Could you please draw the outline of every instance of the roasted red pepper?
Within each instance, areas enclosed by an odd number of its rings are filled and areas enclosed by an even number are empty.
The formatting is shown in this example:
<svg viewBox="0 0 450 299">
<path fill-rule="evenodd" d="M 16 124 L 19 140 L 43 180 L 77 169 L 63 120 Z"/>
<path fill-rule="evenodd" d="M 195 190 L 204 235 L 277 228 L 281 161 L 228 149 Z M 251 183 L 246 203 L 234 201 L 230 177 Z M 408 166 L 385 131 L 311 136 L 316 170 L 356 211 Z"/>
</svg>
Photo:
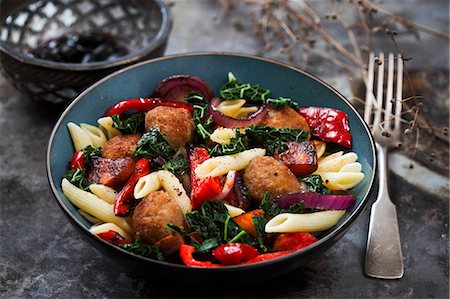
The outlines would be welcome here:
<svg viewBox="0 0 450 299">
<path fill-rule="evenodd" d="M 194 247 L 186 244 L 182 244 L 179 248 L 180 256 L 184 264 L 188 266 L 206 268 L 216 267 L 220 267 L 223 265 L 213 263 L 208 261 L 200 261 L 196 260 L 193 256 L 195 249 Z"/>
<path fill-rule="evenodd" d="M 144 176 L 150 173 L 150 160 L 146 158 L 142 158 L 136 162 L 135 166 L 135 170 L 133 174 L 119 193 L 115 196 L 114 212 L 116 216 L 126 217 L 131 211 L 133 207 L 133 195 L 134 189 L 139 179 Z"/>
<path fill-rule="evenodd" d="M 352 137 L 350 132 L 350 128 L 348 122 L 348 117 L 346 113 L 337 109 L 316 107 L 308 107 L 306 108 L 300 108 L 298 111 L 306 120 L 311 130 L 311 134 L 327 142 L 331 142 L 336 143 L 348 148 L 351 148 Z"/>
<path fill-rule="evenodd" d="M 312 141 L 307 140 L 300 143 L 294 142 L 285 142 L 289 149 L 280 154 L 276 154 L 274 158 L 279 161 L 286 165 L 295 175 L 300 176 L 304 176 L 314 172 L 317 168 L 317 157 L 315 145 Z"/>
<path fill-rule="evenodd" d="M 212 251 L 213 256 L 223 265 L 236 265 L 246 261 L 252 260 L 258 256 L 258 250 L 255 248 L 249 245 L 241 243 L 231 243 L 227 244 L 224 244 L 217 247 Z"/>
<path fill-rule="evenodd" d="M 129 242 L 121 235 L 115 231 L 111 230 L 108 230 L 108 231 L 97 234 L 97 236 L 106 241 L 115 245 L 123 245 L 131 243 Z"/>
<path fill-rule="evenodd" d="M 191 184 L 192 188 L 191 193 L 191 200 L 193 209 L 200 207 L 203 202 L 216 196 L 222 192 L 222 185 L 218 177 L 209 177 L 202 179 L 198 178 L 195 173 L 195 169 L 201 164 L 205 161 L 210 158 L 208 151 L 205 149 L 200 147 L 196 147 L 191 151 L 190 156 L 190 166 Z"/>
<path fill-rule="evenodd" d="M 296 250 L 288 250 L 286 251 L 280 251 L 268 253 L 265 253 L 261 254 L 250 260 L 242 263 L 243 264 L 248 264 L 266 261 L 274 259 L 291 253 Z"/>
<path fill-rule="evenodd" d="M 175 102 L 171 102 L 163 101 L 157 98 L 140 98 L 138 99 L 129 99 L 121 101 L 116 104 L 112 107 L 106 111 L 105 116 L 119 115 L 126 111 L 132 110 L 139 111 L 147 111 L 159 106 L 164 106 L 178 108 L 183 108 L 188 110 L 191 112 L 195 111 L 193 107 L 187 104 Z"/>
<path fill-rule="evenodd" d="M 85 169 L 86 167 L 85 157 L 85 153 L 82 151 L 78 151 L 74 153 L 74 154 L 71 161 L 71 170 L 81 169 Z"/>
<path fill-rule="evenodd" d="M 283 251 L 290 250 L 298 250 L 308 246 L 319 240 L 308 232 L 298 232 L 296 233 L 284 233 L 276 236 L 273 246 L 273 249 L 278 251 L 279 250 Z"/>
</svg>

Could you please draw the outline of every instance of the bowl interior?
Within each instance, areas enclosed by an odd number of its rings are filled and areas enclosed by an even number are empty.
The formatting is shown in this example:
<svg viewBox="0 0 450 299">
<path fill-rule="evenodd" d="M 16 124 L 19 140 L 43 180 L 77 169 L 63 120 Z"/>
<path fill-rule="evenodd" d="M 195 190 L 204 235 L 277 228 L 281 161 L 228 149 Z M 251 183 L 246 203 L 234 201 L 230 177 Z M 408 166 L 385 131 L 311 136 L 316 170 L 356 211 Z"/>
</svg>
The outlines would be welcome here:
<svg viewBox="0 0 450 299">
<path fill-rule="evenodd" d="M 335 227 L 322 234 L 324 236 L 332 233 L 356 217 L 365 204 L 374 179 L 374 144 L 368 129 L 354 108 L 340 95 L 333 89 L 312 76 L 286 65 L 258 58 L 234 54 L 209 53 L 201 54 L 176 55 L 141 63 L 118 72 L 102 80 L 81 94 L 64 112 L 56 125 L 49 143 L 48 156 L 48 173 L 50 182 L 60 203 L 65 206 L 85 229 L 90 228 L 90 223 L 82 217 L 62 193 L 60 184 L 73 153 L 72 142 L 66 126 L 68 122 L 96 124 L 99 117 L 111 106 L 121 100 L 129 98 L 146 97 L 150 95 L 155 85 L 162 79 L 171 75 L 186 74 L 198 76 L 207 81 L 215 93 L 227 79 L 227 73 L 231 71 L 242 82 L 249 82 L 270 89 L 273 97 L 284 96 L 298 100 L 300 106 L 315 106 L 336 108 L 346 112 L 349 117 L 349 122 L 353 139 L 353 151 L 357 153 L 365 176 L 364 180 L 350 192 L 356 196 L 356 202 Z"/>
<path fill-rule="evenodd" d="M 148 47 L 160 32 L 161 28 L 165 22 L 160 2 L 156 1 L 135 0 L 131 1 L 115 0 L 89 1 L 90 0 L 76 1 L 55 0 L 39 1 L 29 1 L 23 2 L 11 0 L 4 0 L 2 4 L 2 17 L 0 33 L 0 41 L 4 47 L 12 50 L 21 57 L 48 40 L 70 33 L 78 33 L 90 31 L 108 34 L 116 38 L 128 48 L 130 52 L 127 56 L 135 55 L 135 52 Z"/>
</svg>

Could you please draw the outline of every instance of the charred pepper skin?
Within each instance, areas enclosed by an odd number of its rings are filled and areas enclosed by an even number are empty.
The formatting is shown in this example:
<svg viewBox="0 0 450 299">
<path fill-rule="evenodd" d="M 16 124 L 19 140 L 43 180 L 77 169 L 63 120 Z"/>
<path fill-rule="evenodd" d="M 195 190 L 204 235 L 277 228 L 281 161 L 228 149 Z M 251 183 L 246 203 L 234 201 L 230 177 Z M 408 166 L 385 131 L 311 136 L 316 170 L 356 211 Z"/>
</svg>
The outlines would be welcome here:
<svg viewBox="0 0 450 299">
<path fill-rule="evenodd" d="M 348 121 L 348 115 L 344 112 L 333 108 L 311 107 L 301 108 L 297 111 L 306 119 L 311 131 L 311 134 L 327 142 L 333 142 L 348 148 L 352 148 L 352 138 Z"/>
<path fill-rule="evenodd" d="M 114 215 L 122 217 L 128 216 L 131 212 L 133 208 L 133 195 L 134 189 L 139 179 L 144 176 L 150 173 L 151 170 L 150 165 L 150 160 L 146 158 L 142 158 L 136 162 L 134 174 L 130 178 L 120 192 L 116 195 L 115 199 L 114 210 Z"/>
</svg>

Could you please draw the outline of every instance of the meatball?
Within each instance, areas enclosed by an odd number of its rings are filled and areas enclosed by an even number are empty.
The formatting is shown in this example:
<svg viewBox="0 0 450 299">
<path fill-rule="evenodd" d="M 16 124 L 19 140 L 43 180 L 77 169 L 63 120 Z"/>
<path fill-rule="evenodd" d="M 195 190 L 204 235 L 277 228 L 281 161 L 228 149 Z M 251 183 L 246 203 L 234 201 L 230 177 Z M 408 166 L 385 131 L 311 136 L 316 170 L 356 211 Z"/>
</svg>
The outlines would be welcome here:
<svg viewBox="0 0 450 299">
<path fill-rule="evenodd" d="M 243 175 L 244 181 L 253 200 L 260 202 L 264 196 L 265 192 L 269 192 L 272 198 L 275 197 L 286 194 L 303 191 L 300 184 L 294 175 L 287 166 L 271 157 L 264 156 L 252 159 L 248 166 L 246 168 Z"/>
<path fill-rule="evenodd" d="M 158 127 L 161 133 L 173 148 L 178 148 L 185 145 L 187 142 L 191 141 L 194 135 L 194 131 L 195 127 L 193 118 L 191 112 L 183 108 L 179 108 L 160 106 L 149 111 L 146 116 L 145 121 L 145 126 L 147 130 L 153 127 Z"/>
<path fill-rule="evenodd" d="M 135 208 L 132 218 L 132 226 L 136 237 L 139 237 L 142 242 L 149 244 L 154 244 L 163 238 L 175 234 L 172 230 L 168 228 L 166 224 L 171 223 L 177 226 L 186 227 L 183 213 L 177 203 L 164 191 L 158 191 L 150 194 L 143 199 Z"/>
<path fill-rule="evenodd" d="M 272 127 L 279 128 L 300 129 L 306 131 L 310 131 L 308 124 L 306 121 L 306 119 L 290 107 L 285 106 L 278 108 L 274 108 L 272 107 L 268 108 L 268 113 L 264 117 L 259 123 L 258 125 L 262 125 Z"/>
<path fill-rule="evenodd" d="M 114 137 L 107 141 L 105 145 L 103 146 L 101 154 L 103 158 L 113 159 L 130 157 L 134 157 L 133 150 L 136 146 L 141 137 L 140 133 L 135 135 L 119 135 Z"/>
<path fill-rule="evenodd" d="M 117 189 L 123 186 L 133 173 L 135 166 L 133 159 L 129 158 L 108 159 L 98 157 L 100 158 L 93 159 L 91 168 L 88 174 L 88 180 L 91 182 L 100 184 L 108 186 Z"/>
</svg>

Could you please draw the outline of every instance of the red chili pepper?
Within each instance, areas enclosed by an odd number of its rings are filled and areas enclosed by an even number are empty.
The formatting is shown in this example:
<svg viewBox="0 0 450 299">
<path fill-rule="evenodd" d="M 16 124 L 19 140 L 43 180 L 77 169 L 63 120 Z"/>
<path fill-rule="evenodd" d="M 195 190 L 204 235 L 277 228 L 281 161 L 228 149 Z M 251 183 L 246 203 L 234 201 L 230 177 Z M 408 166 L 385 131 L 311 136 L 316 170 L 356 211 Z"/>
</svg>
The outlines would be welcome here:
<svg viewBox="0 0 450 299">
<path fill-rule="evenodd" d="M 236 265 L 246 261 L 252 260 L 258 256 L 258 250 L 255 248 L 249 245 L 241 243 L 231 243 L 227 244 L 224 244 L 217 247 L 212 251 L 213 256 L 223 265 Z"/>
<path fill-rule="evenodd" d="M 115 199 L 114 210 L 115 215 L 123 217 L 127 216 L 131 211 L 133 207 L 133 201 L 132 203 L 134 189 L 139 179 L 144 176 L 150 173 L 150 160 L 146 158 L 142 158 L 136 162 L 135 167 L 135 171 L 133 175 L 129 179 L 125 185 L 120 192 L 116 195 Z"/>
<path fill-rule="evenodd" d="M 97 234 L 97 236 L 106 241 L 115 245 L 123 245 L 131 243 L 129 242 L 125 239 L 125 238 L 115 231 L 111 230 L 108 230 L 108 231 Z"/>
<path fill-rule="evenodd" d="M 195 249 L 193 246 L 182 244 L 179 248 L 180 256 L 184 264 L 188 266 L 204 268 L 219 267 L 223 266 L 222 265 L 213 263 L 208 261 L 200 261 L 196 260 L 193 256 Z"/>
<path fill-rule="evenodd" d="M 294 250 L 298 250 L 308 246 L 319 240 L 311 234 L 306 232 L 298 232 L 296 233 L 284 233 L 276 236 L 273 246 L 273 249 L 279 251 Z"/>
<path fill-rule="evenodd" d="M 74 154 L 71 161 L 71 170 L 81 169 L 85 169 L 86 167 L 85 157 L 85 153 L 82 151 L 78 151 L 74 153 Z"/>
<path fill-rule="evenodd" d="M 208 151 L 206 149 L 199 147 L 195 147 L 192 151 L 190 155 L 190 164 L 191 184 L 192 188 L 191 195 L 192 206 L 194 210 L 200 207 L 203 202 L 216 196 L 222 192 L 222 185 L 218 177 L 209 177 L 202 179 L 198 178 L 195 173 L 195 169 L 201 164 L 205 161 L 210 158 Z"/>
<path fill-rule="evenodd" d="M 126 111 L 130 110 L 143 111 L 147 111 L 159 106 L 164 106 L 178 108 L 183 108 L 188 110 L 191 112 L 195 111 L 193 107 L 187 104 L 175 102 L 171 102 L 163 101 L 157 98 L 140 98 L 138 99 L 129 99 L 121 101 L 116 104 L 110 108 L 106 111 L 105 116 L 119 115 Z"/>
<path fill-rule="evenodd" d="M 350 131 L 347 114 L 345 112 L 331 108 L 308 107 L 306 108 L 300 108 L 298 111 L 306 120 L 311 130 L 311 134 L 325 141 L 336 143 L 348 148 L 351 148 L 352 137 Z"/>
</svg>

